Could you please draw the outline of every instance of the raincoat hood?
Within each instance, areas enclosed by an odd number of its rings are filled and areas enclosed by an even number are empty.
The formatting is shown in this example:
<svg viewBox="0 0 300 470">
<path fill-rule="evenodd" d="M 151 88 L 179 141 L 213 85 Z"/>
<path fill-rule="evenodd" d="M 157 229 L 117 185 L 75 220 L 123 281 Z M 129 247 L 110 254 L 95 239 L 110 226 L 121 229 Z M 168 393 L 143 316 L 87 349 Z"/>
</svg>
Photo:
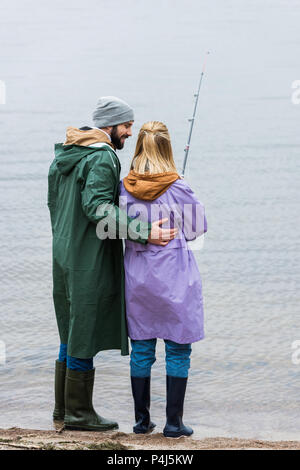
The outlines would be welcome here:
<svg viewBox="0 0 300 470">
<path fill-rule="evenodd" d="M 123 183 L 126 190 L 133 196 L 138 199 L 147 200 L 155 200 L 160 196 L 178 179 L 181 177 L 175 172 L 168 172 L 153 174 L 148 173 L 142 174 L 138 173 L 133 170 L 131 170 L 128 175 L 128 176 L 123 179 Z"/>
<path fill-rule="evenodd" d="M 107 144 L 114 149 L 114 147 L 110 140 L 105 133 L 98 129 L 81 130 L 74 127 L 67 127 L 66 140 L 64 144 L 59 143 L 55 145 L 55 156 L 57 163 L 57 167 L 60 173 L 64 175 L 68 175 L 82 158 L 95 151 L 95 148 L 88 146 L 98 143 L 103 143 Z"/>
<path fill-rule="evenodd" d="M 106 143 L 114 149 L 115 148 L 111 141 L 104 131 L 99 130 L 101 129 L 96 129 L 92 128 L 87 130 L 82 130 L 75 127 L 68 126 L 66 133 L 66 140 L 64 145 L 72 145 L 89 146 L 96 143 Z"/>
</svg>

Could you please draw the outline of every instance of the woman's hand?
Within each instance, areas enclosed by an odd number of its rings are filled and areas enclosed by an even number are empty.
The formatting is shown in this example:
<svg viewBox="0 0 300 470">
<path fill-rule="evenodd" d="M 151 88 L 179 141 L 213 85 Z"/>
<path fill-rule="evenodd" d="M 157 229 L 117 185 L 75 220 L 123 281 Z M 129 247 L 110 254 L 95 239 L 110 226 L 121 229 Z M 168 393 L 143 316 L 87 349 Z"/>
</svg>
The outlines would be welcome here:
<svg viewBox="0 0 300 470">
<path fill-rule="evenodd" d="M 168 244 L 170 240 L 174 239 L 178 232 L 178 228 L 168 229 L 159 228 L 161 227 L 159 226 L 168 221 L 168 217 L 163 219 L 159 220 L 152 223 L 152 228 L 150 234 L 148 238 L 148 243 L 152 243 L 152 244 L 164 246 Z"/>
</svg>

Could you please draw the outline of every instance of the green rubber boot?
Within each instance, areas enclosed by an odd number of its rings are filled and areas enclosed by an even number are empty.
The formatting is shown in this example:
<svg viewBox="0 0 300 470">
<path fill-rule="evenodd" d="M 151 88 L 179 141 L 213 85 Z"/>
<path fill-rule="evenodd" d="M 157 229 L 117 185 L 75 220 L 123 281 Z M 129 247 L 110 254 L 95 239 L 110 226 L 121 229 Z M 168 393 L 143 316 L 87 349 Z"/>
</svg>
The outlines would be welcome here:
<svg viewBox="0 0 300 470">
<path fill-rule="evenodd" d="M 58 360 L 56 360 L 55 367 L 55 407 L 53 413 L 53 421 L 63 421 L 65 414 L 65 402 L 64 398 L 65 388 L 66 364 L 66 362 L 61 362 Z"/>
<path fill-rule="evenodd" d="M 65 428 L 77 430 L 104 431 L 118 428 L 118 423 L 113 421 L 107 420 L 96 413 L 93 407 L 92 400 L 95 373 L 95 369 L 88 371 L 75 371 L 67 368 L 65 390 L 65 416 L 64 420 Z"/>
</svg>

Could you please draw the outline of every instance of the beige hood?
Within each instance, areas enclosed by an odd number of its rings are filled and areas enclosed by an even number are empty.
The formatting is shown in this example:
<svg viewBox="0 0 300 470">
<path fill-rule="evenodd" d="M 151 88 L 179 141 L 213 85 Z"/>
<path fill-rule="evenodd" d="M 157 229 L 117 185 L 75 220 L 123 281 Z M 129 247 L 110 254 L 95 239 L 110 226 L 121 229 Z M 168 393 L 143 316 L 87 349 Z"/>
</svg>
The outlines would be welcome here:
<svg viewBox="0 0 300 470">
<path fill-rule="evenodd" d="M 81 130 L 75 127 L 68 126 L 66 133 L 66 140 L 63 145 L 72 145 L 87 146 L 97 143 L 105 143 L 109 145 L 114 149 L 116 149 L 108 137 L 104 132 L 99 129 Z"/>
<path fill-rule="evenodd" d="M 134 170 L 131 170 L 128 175 L 128 176 L 123 179 L 123 183 L 126 190 L 136 198 L 144 200 L 154 200 L 160 196 L 178 179 L 181 177 L 175 172 L 169 172 L 154 174 L 147 173 L 143 174 L 136 173 Z"/>
</svg>

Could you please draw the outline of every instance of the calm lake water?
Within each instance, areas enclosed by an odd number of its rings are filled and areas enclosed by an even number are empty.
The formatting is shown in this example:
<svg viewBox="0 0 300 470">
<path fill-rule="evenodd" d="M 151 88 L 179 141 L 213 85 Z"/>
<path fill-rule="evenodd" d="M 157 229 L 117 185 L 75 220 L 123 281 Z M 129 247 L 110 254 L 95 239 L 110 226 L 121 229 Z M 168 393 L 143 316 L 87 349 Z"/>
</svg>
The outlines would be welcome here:
<svg viewBox="0 0 300 470">
<path fill-rule="evenodd" d="M 0 339 L 6 346 L 6 365 L 0 365 L 0 427 L 16 426 L 48 429 L 52 427 L 53 375 L 59 342 L 51 295 L 51 233 L 47 205 L 47 171 L 53 156 L 53 143 L 63 141 L 67 125 L 91 125 L 91 113 L 100 95 L 118 95 L 134 106 L 136 117 L 133 136 L 119 154 L 123 177 L 127 172 L 139 127 L 143 122 L 154 119 L 164 121 L 169 127 L 177 165 L 181 168 L 192 108 L 205 53 L 210 50 L 191 147 L 186 178 L 206 208 L 208 230 L 203 249 L 195 253 L 202 276 L 205 305 L 205 339 L 193 345 L 192 362 L 185 406 L 185 421 L 194 427 L 196 437 L 221 435 L 263 438 L 300 438 L 300 365 L 292 362 L 292 343 L 300 338 L 299 300 L 300 268 L 299 197 L 300 105 L 291 104 L 292 82 L 300 78 L 300 2 L 291 0 L 198 1 L 186 0 L 121 1 L 73 0 L 42 2 L 35 0 L 2 0 L 0 10 L 0 79 L 6 82 L 7 103 L 0 106 L 0 234 L 1 238 L 0 255 Z M 118 419 L 121 431 L 130 431 L 133 423 L 133 409 L 129 377 L 129 358 L 120 356 L 117 350 L 98 354 L 96 361 L 95 407 L 105 416 Z M 165 376 L 163 342 L 159 341 L 152 377 L 152 415 L 160 433 L 164 424 L 165 402 Z"/>
</svg>

